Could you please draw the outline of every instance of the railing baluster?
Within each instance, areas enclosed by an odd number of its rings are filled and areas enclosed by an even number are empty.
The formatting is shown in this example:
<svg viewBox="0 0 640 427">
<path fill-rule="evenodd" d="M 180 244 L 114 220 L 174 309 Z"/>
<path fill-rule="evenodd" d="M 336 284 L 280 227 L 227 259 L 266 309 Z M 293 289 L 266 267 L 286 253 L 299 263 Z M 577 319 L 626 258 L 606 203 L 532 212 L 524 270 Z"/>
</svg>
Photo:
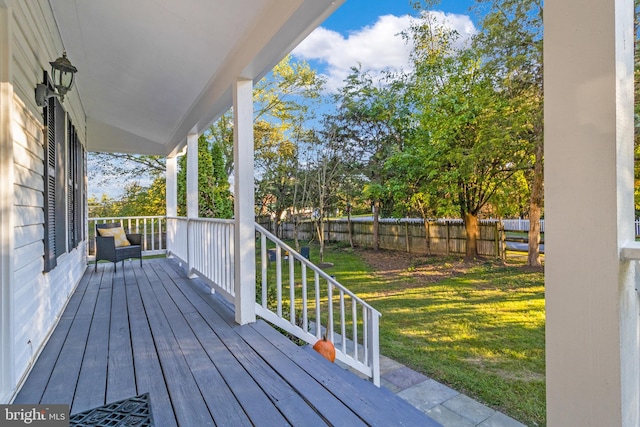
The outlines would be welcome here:
<svg viewBox="0 0 640 427">
<path fill-rule="evenodd" d="M 268 279 L 267 277 L 268 267 L 267 240 L 265 235 L 261 233 L 261 262 L 262 296 L 262 306 L 267 309 L 267 291 Z"/>
<path fill-rule="evenodd" d="M 281 247 L 278 245 L 276 245 L 276 275 L 277 297 L 277 313 L 278 317 L 282 318 L 282 270 L 281 251 Z"/>
<path fill-rule="evenodd" d="M 353 331 L 353 335 L 354 349 L 353 356 L 355 360 L 358 360 L 358 335 L 357 312 L 357 307 L 356 300 L 352 298 L 352 313 Z"/>
<path fill-rule="evenodd" d="M 332 282 L 328 280 L 327 282 L 328 284 L 328 315 L 327 328 L 331 328 L 326 335 L 330 341 L 335 343 L 334 332 L 334 327 L 333 304 L 333 286 Z"/>
<path fill-rule="evenodd" d="M 345 309 L 344 292 L 341 288 L 339 291 L 340 305 L 340 316 L 341 328 L 342 346 L 342 350 L 345 354 L 347 353 L 346 342 L 347 342 L 346 338 Z"/>
<path fill-rule="evenodd" d="M 369 340 L 368 329 L 368 319 L 366 307 L 363 306 L 362 310 L 363 322 L 363 353 L 364 363 L 368 365 L 369 355 L 369 343 L 368 338 Z"/>
<path fill-rule="evenodd" d="M 295 265 L 293 256 L 290 252 L 288 257 L 289 265 L 289 281 L 290 293 L 289 291 L 290 297 L 290 321 L 292 325 L 296 325 L 295 304 L 295 269 L 294 271 Z"/>
<path fill-rule="evenodd" d="M 151 219 L 151 250 L 154 251 L 155 249 L 155 223 L 153 219 Z"/>
<path fill-rule="evenodd" d="M 315 291 L 315 308 L 316 314 L 315 318 L 316 324 L 316 339 L 320 339 L 322 335 L 321 332 L 321 318 L 320 283 L 319 273 L 316 270 L 314 275 Z"/>
<path fill-rule="evenodd" d="M 305 332 L 308 332 L 308 316 L 307 309 L 308 311 L 307 282 L 307 269 L 306 265 L 301 263 L 301 268 L 302 302 L 302 321 L 303 325 L 302 327 Z"/>
</svg>

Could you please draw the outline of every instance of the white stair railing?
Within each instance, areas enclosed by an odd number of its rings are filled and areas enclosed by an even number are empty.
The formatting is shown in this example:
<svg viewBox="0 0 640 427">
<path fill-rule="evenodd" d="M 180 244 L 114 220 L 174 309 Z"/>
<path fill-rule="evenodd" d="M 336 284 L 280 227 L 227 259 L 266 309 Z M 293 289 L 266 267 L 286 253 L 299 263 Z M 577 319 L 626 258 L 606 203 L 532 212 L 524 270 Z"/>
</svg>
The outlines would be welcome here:
<svg viewBox="0 0 640 427">
<path fill-rule="evenodd" d="M 260 237 L 259 246 L 260 255 L 257 264 L 257 274 L 261 288 L 257 294 L 260 302 L 256 304 L 256 314 L 309 344 L 313 344 L 326 333 L 328 339 L 333 342 L 336 348 L 336 358 L 347 365 L 368 376 L 376 385 L 380 386 L 379 369 L 379 312 L 336 281 L 334 277 L 328 274 L 260 225 L 256 224 L 256 230 Z"/>
</svg>

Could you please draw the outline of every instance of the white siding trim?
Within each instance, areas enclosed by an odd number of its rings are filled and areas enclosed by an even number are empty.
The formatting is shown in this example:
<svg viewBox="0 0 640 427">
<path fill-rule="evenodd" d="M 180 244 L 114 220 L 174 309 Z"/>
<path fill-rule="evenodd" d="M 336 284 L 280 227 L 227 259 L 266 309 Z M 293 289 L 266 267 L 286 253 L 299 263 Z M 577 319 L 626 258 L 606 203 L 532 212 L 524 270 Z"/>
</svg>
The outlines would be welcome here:
<svg viewBox="0 0 640 427">
<path fill-rule="evenodd" d="M 0 188 L 0 403 L 6 402 L 14 389 L 16 378 L 14 367 L 13 336 L 13 300 L 12 295 L 13 273 L 13 252 L 14 240 L 12 198 L 12 194 L 14 178 L 13 157 L 12 116 L 13 108 L 13 87 L 11 83 L 11 43 L 10 36 L 12 28 L 11 10 L 3 2 L 0 6 L 0 180 L 2 184 Z"/>
</svg>

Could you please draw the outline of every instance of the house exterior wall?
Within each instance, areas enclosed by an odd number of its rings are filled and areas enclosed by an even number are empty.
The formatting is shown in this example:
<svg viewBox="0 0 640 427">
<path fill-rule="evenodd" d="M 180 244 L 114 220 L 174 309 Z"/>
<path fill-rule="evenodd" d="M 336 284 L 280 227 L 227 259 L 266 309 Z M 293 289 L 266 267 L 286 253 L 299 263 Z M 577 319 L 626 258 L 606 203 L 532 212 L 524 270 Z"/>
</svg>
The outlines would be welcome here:
<svg viewBox="0 0 640 427">
<path fill-rule="evenodd" d="M 0 82 L 5 90 L 0 91 L 0 107 L 5 114 L 0 114 L 0 126 L 8 130 L 0 134 L 0 152 L 4 157 L 0 165 L 0 178 L 7 197 L 0 197 L 3 227 L 11 229 L 12 235 L 0 233 L 3 243 L 0 255 L 12 269 L 10 273 L 2 276 L 0 314 L 4 324 L 1 330 L 1 356 L 0 404 L 9 401 L 52 331 L 67 301 L 86 268 L 86 241 L 81 242 L 75 249 L 66 248 L 57 260 L 57 266 L 48 273 L 44 273 L 45 203 L 44 183 L 45 165 L 45 133 L 43 109 L 35 104 L 34 87 L 43 80 L 43 71 L 50 69 L 49 62 L 61 55 L 64 49 L 48 1 L 42 0 L 28 2 L 4 0 L 0 2 L 0 16 L 6 25 L 0 25 L 0 57 L 8 60 L 5 71 L 0 73 Z M 64 108 L 76 128 L 81 142 L 85 143 L 85 116 L 77 93 L 72 89 L 65 99 Z M 67 153 L 58 153 L 66 158 Z M 81 224 L 86 227 L 84 217 Z"/>
</svg>

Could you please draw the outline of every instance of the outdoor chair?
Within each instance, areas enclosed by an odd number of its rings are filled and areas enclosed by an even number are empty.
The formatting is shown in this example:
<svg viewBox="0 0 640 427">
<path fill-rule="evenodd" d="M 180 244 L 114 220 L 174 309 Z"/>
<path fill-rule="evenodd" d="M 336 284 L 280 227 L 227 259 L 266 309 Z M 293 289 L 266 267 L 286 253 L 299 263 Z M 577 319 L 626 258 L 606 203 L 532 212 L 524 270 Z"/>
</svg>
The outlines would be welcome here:
<svg viewBox="0 0 640 427">
<path fill-rule="evenodd" d="M 117 271 L 117 262 L 121 260 L 124 269 L 124 259 L 140 258 L 140 266 L 142 266 L 142 234 L 125 233 L 120 223 L 105 223 L 103 224 L 96 224 L 96 232 L 95 236 L 96 242 L 96 255 L 94 271 L 97 271 L 97 265 L 99 260 L 106 260 L 114 262 L 114 271 Z"/>
</svg>

